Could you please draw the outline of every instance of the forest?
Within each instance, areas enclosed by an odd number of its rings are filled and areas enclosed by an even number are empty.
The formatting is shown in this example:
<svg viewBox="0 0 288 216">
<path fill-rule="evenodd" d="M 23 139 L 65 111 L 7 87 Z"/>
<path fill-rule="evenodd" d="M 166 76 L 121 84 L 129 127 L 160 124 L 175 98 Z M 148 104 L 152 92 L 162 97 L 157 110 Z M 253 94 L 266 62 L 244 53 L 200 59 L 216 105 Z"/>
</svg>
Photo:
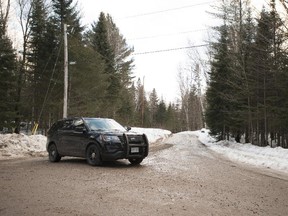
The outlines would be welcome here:
<svg viewBox="0 0 288 216">
<path fill-rule="evenodd" d="M 205 119 L 212 133 L 217 136 L 219 140 L 228 139 L 232 135 L 238 142 L 243 135 L 246 143 L 252 143 L 260 146 L 275 145 L 288 148 L 288 114 L 287 110 L 288 104 L 288 30 L 287 23 L 288 5 L 287 1 L 279 1 L 271 0 L 269 8 L 264 8 L 257 14 L 250 6 L 248 1 L 229 1 L 231 4 L 223 4 L 218 9 L 218 13 L 213 14 L 222 19 L 222 24 L 214 29 L 217 34 L 217 38 L 211 45 L 210 77 L 209 84 L 206 94 L 207 105 L 205 113 Z M 280 14 L 277 9 L 277 5 L 283 6 L 283 10 Z"/>
<path fill-rule="evenodd" d="M 174 132 L 199 129 L 206 127 L 221 140 L 233 137 L 238 142 L 242 136 L 246 142 L 261 146 L 276 144 L 288 148 L 288 59 L 287 26 L 288 2 L 284 0 L 269 0 L 269 7 L 264 7 L 259 12 L 252 7 L 249 0 L 215 0 L 213 12 L 208 12 L 206 16 L 213 16 L 219 20 L 220 25 L 211 27 L 211 37 L 208 42 L 207 51 L 208 61 L 196 58 L 194 54 L 187 55 L 192 64 L 188 72 L 179 70 L 178 79 L 180 98 L 175 102 L 168 102 L 158 97 L 156 90 L 147 93 L 143 82 L 134 75 L 133 44 L 128 44 L 110 14 L 100 13 L 89 27 L 82 26 L 80 11 L 75 0 L 16 0 L 21 38 L 21 53 L 17 52 L 8 33 L 10 0 L 0 0 L 0 110 L 0 128 L 19 133 L 23 125 L 29 131 L 36 125 L 45 134 L 52 123 L 63 117 L 64 72 L 64 24 L 67 25 L 69 62 L 68 99 L 68 116 L 104 117 L 117 119 L 122 125 L 165 128 Z M 205 70 L 207 77 L 207 89 L 202 91 L 199 71 Z"/>
</svg>

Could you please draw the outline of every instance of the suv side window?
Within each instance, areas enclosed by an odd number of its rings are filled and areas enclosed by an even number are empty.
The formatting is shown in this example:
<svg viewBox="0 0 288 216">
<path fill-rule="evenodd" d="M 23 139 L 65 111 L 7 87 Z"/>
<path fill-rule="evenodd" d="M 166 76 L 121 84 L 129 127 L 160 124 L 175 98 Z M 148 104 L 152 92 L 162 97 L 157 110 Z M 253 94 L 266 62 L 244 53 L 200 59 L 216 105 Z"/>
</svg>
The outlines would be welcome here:
<svg viewBox="0 0 288 216">
<path fill-rule="evenodd" d="M 63 127 L 63 121 L 59 121 L 55 123 L 51 126 L 51 127 L 48 132 L 48 135 L 52 135 L 53 134 Z"/>
<path fill-rule="evenodd" d="M 64 120 L 63 125 L 61 129 L 64 130 L 71 130 L 74 128 L 72 126 L 73 120 L 69 119 L 68 120 Z"/>
<path fill-rule="evenodd" d="M 81 119 L 75 119 L 73 123 L 73 129 L 76 131 L 83 131 L 85 128 L 84 121 Z"/>
</svg>

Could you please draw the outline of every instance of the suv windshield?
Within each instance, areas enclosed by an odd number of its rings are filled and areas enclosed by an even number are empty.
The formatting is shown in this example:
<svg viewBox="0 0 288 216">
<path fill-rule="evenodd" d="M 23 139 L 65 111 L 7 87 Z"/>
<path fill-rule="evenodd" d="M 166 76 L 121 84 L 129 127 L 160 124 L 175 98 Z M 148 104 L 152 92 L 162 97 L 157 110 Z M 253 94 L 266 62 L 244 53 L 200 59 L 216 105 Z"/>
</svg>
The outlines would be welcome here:
<svg viewBox="0 0 288 216">
<path fill-rule="evenodd" d="M 91 131 L 92 130 L 102 130 L 106 131 L 109 130 L 126 131 L 126 129 L 121 125 L 119 123 L 112 119 L 108 119 L 92 118 L 84 118 L 84 120 Z"/>
</svg>

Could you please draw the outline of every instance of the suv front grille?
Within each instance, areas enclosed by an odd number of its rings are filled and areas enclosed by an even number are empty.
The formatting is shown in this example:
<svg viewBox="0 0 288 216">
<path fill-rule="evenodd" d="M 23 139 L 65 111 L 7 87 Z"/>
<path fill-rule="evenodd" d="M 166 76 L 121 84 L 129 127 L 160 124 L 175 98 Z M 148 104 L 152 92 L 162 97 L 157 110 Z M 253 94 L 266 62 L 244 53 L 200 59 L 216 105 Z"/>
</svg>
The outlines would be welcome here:
<svg viewBox="0 0 288 216">
<path fill-rule="evenodd" d="M 127 136 L 129 144 L 144 144 L 144 141 L 142 136 L 136 135 L 129 135 Z"/>
<path fill-rule="evenodd" d="M 125 145 L 128 158 L 130 156 L 136 156 L 140 157 L 147 156 L 148 152 L 148 142 L 146 137 L 143 133 L 143 135 L 124 134 L 123 139 L 125 136 Z"/>
</svg>

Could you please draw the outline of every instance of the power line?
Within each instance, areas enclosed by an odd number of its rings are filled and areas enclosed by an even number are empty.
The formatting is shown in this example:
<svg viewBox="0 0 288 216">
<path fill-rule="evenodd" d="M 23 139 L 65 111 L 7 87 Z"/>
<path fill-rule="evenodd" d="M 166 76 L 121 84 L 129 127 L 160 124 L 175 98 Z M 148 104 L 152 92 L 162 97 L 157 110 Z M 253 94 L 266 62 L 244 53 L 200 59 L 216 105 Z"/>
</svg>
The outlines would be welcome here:
<svg viewBox="0 0 288 216">
<path fill-rule="evenodd" d="M 181 50 L 186 49 L 197 48 L 202 47 L 209 46 L 209 44 L 201 44 L 203 45 L 198 45 L 185 47 L 181 47 L 168 49 L 156 50 L 152 51 L 140 52 L 132 54 L 132 55 L 136 56 L 134 55 L 141 55 L 152 54 L 156 53 L 167 52 Z"/>
<path fill-rule="evenodd" d="M 40 121 L 44 108 L 44 107 L 46 104 L 49 97 L 49 93 L 50 87 L 52 84 L 53 78 L 56 71 L 56 66 L 58 62 L 62 46 L 63 41 L 61 40 L 60 46 L 58 52 L 56 60 L 54 64 L 53 70 L 51 75 L 49 83 L 47 89 L 44 99 L 40 113 L 38 117 L 38 122 Z M 52 92 L 55 85 L 52 88 L 50 93 Z M 59 77 L 59 74 L 58 75 Z M 57 79 L 58 81 L 58 78 Z"/>
<path fill-rule="evenodd" d="M 138 40 L 151 39 L 159 37 L 173 36 L 174 35 L 186 34 L 194 32 L 197 32 L 209 30 L 207 28 L 205 29 L 199 29 L 188 31 L 181 32 L 168 34 L 154 35 L 142 37 L 134 38 L 126 39 L 129 40 Z"/>
<path fill-rule="evenodd" d="M 152 15 L 162 13 L 178 10 L 180 10 L 193 7 L 209 4 L 215 2 L 215 1 L 216 0 L 212 1 L 201 3 L 190 5 L 183 6 L 181 7 L 173 8 L 157 11 L 148 12 L 146 13 L 133 15 L 121 18 L 119 19 L 126 19 L 139 17 L 144 16 Z"/>
</svg>

